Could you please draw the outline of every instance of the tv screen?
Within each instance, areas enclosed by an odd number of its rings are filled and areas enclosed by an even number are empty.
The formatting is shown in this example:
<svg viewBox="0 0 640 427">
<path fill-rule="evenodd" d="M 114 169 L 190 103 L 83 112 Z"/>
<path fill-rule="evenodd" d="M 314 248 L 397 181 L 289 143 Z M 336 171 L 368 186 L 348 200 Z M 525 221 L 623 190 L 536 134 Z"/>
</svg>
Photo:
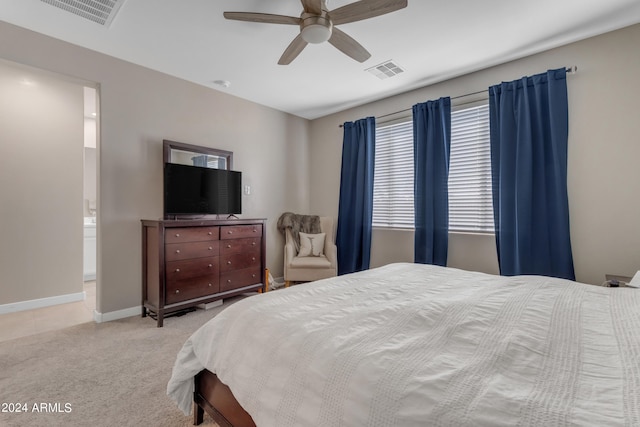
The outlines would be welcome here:
<svg viewBox="0 0 640 427">
<path fill-rule="evenodd" d="M 241 172 L 169 163 L 165 163 L 164 176 L 164 206 L 165 216 L 180 215 L 219 214 L 241 214 L 242 185 Z"/>
</svg>

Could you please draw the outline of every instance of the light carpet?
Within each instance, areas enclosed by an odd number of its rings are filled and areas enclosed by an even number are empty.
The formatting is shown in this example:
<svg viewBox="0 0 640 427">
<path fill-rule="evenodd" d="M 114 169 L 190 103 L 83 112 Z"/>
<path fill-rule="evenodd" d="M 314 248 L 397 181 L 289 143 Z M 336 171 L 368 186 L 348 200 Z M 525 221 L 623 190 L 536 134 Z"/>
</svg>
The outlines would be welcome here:
<svg viewBox="0 0 640 427">
<path fill-rule="evenodd" d="M 139 425 L 177 427 L 192 426 L 192 416 L 185 416 L 166 395 L 166 388 L 177 353 L 190 335 L 199 327 L 227 307 L 243 297 L 237 297 L 225 301 L 224 305 L 208 310 L 198 310 L 179 317 L 165 318 L 163 328 L 157 328 L 154 320 L 138 316 L 100 324 L 91 322 L 60 330 L 12 340 L 0 343 L 0 426 L 135 426 Z M 204 426 L 216 426 L 212 419 L 205 414 Z"/>
</svg>

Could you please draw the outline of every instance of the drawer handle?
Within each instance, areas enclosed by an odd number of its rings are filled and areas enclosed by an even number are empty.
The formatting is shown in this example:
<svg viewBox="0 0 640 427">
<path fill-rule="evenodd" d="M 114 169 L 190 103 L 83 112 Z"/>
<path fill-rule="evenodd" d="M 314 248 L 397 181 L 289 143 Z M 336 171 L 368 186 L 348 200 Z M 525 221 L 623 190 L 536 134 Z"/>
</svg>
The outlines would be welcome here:
<svg viewBox="0 0 640 427">
<path fill-rule="evenodd" d="M 175 272 L 180 272 L 180 269 L 178 268 L 176 268 Z"/>
<path fill-rule="evenodd" d="M 207 285 L 210 287 L 212 287 L 212 284 L 210 283 Z"/>
<path fill-rule="evenodd" d="M 181 234 L 177 233 L 176 232 L 175 237 L 180 237 L 180 235 Z"/>
<path fill-rule="evenodd" d="M 212 250 L 212 247 L 210 246 L 209 245 L 208 250 Z"/>
<path fill-rule="evenodd" d="M 252 246 L 255 246 L 256 244 L 256 242 L 252 242 Z"/>
<path fill-rule="evenodd" d="M 208 266 L 210 269 L 213 265 L 212 264 L 208 264 Z"/>
<path fill-rule="evenodd" d="M 175 292 L 177 294 L 179 294 L 180 292 L 177 288 Z"/>
<path fill-rule="evenodd" d="M 233 231 L 232 230 L 228 230 L 228 234 L 233 234 Z"/>
<path fill-rule="evenodd" d="M 227 282 L 230 283 L 232 282 L 231 279 L 228 279 Z"/>
<path fill-rule="evenodd" d="M 255 261 L 256 258 L 254 257 L 252 257 L 252 261 Z"/>
<path fill-rule="evenodd" d="M 253 232 L 257 232 L 257 229 L 255 228 L 253 228 Z"/>
<path fill-rule="evenodd" d="M 228 243 L 227 248 L 231 248 L 232 246 L 233 245 L 229 244 Z"/>
<path fill-rule="evenodd" d="M 252 278 L 255 278 L 256 276 L 256 274 L 252 274 Z"/>
<path fill-rule="evenodd" d="M 227 261 L 227 264 L 230 265 L 231 265 L 231 261 Z"/>
<path fill-rule="evenodd" d="M 178 249 L 174 252 L 178 254 L 180 253 L 180 250 Z"/>
</svg>

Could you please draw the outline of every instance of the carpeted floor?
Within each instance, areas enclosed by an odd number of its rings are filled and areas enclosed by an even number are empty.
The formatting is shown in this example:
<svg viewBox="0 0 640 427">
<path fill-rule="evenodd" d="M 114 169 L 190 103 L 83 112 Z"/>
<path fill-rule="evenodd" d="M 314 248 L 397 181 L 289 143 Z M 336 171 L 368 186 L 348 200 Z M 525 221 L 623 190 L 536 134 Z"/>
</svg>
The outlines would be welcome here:
<svg viewBox="0 0 640 427">
<path fill-rule="evenodd" d="M 149 318 L 134 317 L 100 324 L 87 323 L 61 330 L 8 341 L 0 343 L 0 426 L 168 426 L 192 426 L 192 416 L 185 416 L 166 395 L 166 388 L 177 353 L 187 338 L 200 326 L 241 297 L 225 301 L 224 305 L 207 311 L 199 310 L 180 317 L 165 318 L 163 328 L 157 328 L 155 321 Z M 205 414 L 204 426 L 215 426 L 214 421 Z M 18 405 L 27 412 L 15 412 Z"/>
</svg>

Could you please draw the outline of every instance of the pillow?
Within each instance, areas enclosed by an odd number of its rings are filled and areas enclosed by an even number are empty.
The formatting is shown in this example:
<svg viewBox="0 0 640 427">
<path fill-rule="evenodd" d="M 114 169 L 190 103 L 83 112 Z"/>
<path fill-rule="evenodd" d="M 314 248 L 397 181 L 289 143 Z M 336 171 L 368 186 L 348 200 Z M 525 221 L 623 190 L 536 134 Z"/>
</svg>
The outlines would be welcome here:
<svg viewBox="0 0 640 427">
<path fill-rule="evenodd" d="M 324 249 L 325 233 L 313 234 L 309 234 L 301 232 L 299 233 L 300 243 L 300 248 L 298 256 L 303 257 L 307 257 L 311 256 L 315 257 L 324 256 Z"/>
</svg>

